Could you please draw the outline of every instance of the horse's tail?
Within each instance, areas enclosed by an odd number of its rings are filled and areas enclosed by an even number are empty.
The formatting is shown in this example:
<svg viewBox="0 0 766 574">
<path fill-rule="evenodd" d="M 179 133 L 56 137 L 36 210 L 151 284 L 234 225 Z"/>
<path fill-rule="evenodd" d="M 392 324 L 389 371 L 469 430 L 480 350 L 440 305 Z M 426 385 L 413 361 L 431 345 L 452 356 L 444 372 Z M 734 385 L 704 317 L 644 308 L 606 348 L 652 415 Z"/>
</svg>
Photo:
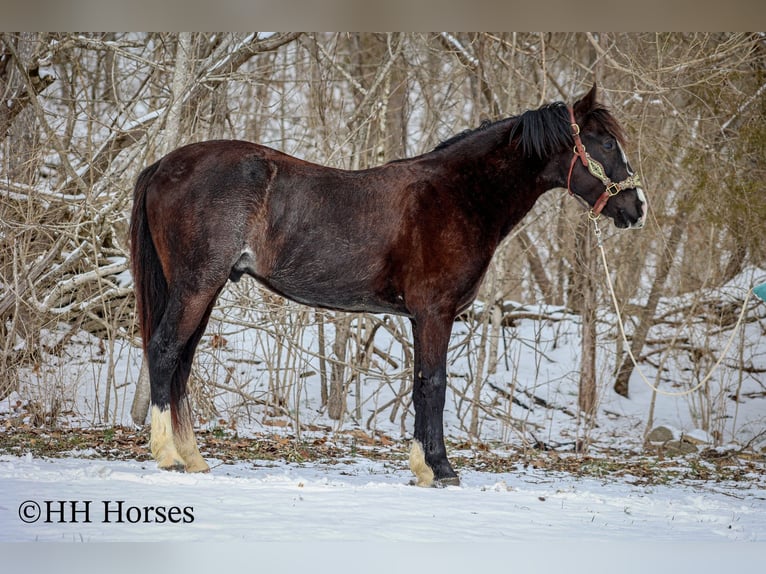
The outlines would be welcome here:
<svg viewBox="0 0 766 574">
<path fill-rule="evenodd" d="M 130 225 L 130 240 L 131 270 L 133 275 L 137 312 L 144 353 L 144 360 L 148 361 L 150 343 L 152 336 L 159 327 L 169 302 L 169 288 L 149 226 L 146 207 L 146 195 L 153 176 L 158 171 L 159 161 L 144 169 L 139 175 L 135 184 Z M 189 374 L 192 357 L 184 352 L 170 382 L 169 404 L 156 405 L 162 410 L 170 407 L 173 430 L 177 432 L 188 427 L 191 415 L 188 406 L 182 407 L 182 400 L 186 394 L 186 383 Z M 150 372 L 150 384 L 161 383 L 152 381 Z"/>
<path fill-rule="evenodd" d="M 133 276 L 138 318 L 145 356 L 153 333 L 158 326 L 168 302 L 168 287 L 154 243 L 152 239 L 147 218 L 145 198 L 149 182 L 158 168 L 158 162 L 141 171 L 135 185 L 130 227 L 130 240 L 131 268 Z"/>
</svg>

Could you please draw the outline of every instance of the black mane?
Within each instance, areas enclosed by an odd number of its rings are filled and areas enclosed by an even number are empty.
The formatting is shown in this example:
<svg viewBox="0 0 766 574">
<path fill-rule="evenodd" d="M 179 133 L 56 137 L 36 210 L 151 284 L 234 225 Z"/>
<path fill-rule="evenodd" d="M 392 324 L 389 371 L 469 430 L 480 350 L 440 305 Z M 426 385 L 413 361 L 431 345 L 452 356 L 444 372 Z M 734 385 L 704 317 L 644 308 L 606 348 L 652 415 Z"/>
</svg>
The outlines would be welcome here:
<svg viewBox="0 0 766 574">
<path fill-rule="evenodd" d="M 479 127 L 465 130 L 439 143 L 433 151 L 445 150 L 475 135 L 486 134 L 484 145 L 490 147 L 506 142 L 515 144 L 526 156 L 544 159 L 572 145 L 573 143 L 571 122 L 567 105 L 560 101 L 545 105 L 535 110 L 528 110 L 517 116 L 494 121 L 484 120 Z M 581 127 L 590 121 L 596 122 L 613 135 L 620 143 L 624 143 L 624 134 L 618 123 L 605 107 L 596 104 L 579 120 Z"/>
<path fill-rule="evenodd" d="M 521 148 L 525 155 L 544 158 L 570 145 L 573 141 L 568 108 L 563 102 L 555 102 L 534 110 L 529 110 L 518 116 L 510 132 L 509 140 L 512 141 L 517 138 L 516 146 Z"/>
<path fill-rule="evenodd" d="M 485 131 L 490 127 L 505 120 L 490 121 L 492 120 L 484 120 L 479 127 L 467 129 L 439 143 L 432 151 L 438 151 L 449 147 L 465 139 L 471 135 L 480 132 Z"/>
<path fill-rule="evenodd" d="M 541 158 L 548 156 L 571 144 L 571 129 L 566 105 L 561 102 L 556 102 L 537 109 L 527 111 L 518 116 L 494 121 L 483 121 L 479 127 L 465 130 L 438 144 L 433 151 L 439 151 L 450 147 L 462 141 L 475 134 L 486 132 L 502 123 L 507 123 L 511 129 L 505 141 L 511 142 L 518 137 L 517 144 L 526 155 L 534 155 Z"/>
</svg>

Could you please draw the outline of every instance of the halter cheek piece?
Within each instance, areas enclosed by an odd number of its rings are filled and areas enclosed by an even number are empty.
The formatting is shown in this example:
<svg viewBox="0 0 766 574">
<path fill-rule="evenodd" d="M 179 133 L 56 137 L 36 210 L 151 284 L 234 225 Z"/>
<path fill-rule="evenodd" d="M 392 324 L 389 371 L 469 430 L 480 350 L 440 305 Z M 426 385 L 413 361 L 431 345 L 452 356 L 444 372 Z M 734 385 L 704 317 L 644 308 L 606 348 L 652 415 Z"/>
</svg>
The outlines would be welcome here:
<svg viewBox="0 0 766 574">
<path fill-rule="evenodd" d="M 620 182 L 612 182 L 605 172 L 603 165 L 588 154 L 580 137 L 580 128 L 575 119 L 573 109 L 569 107 L 570 120 L 574 142 L 574 155 L 571 161 L 567 181 L 567 189 L 570 195 L 575 196 L 571 188 L 571 179 L 574 167 L 578 159 L 582 162 L 583 166 L 587 168 L 589 173 L 601 181 L 605 186 L 605 190 L 596 201 L 588 214 L 594 219 L 598 217 L 610 198 L 625 189 L 640 187 L 641 183 L 638 175 L 630 175 L 624 180 Z"/>
</svg>

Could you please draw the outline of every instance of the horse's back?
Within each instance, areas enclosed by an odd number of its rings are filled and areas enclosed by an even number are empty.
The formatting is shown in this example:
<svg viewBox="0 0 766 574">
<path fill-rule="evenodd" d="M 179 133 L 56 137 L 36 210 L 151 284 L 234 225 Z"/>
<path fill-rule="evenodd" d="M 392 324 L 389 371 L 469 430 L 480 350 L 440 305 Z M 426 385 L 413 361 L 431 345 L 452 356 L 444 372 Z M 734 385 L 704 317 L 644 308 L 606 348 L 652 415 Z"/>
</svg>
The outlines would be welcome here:
<svg viewBox="0 0 766 574">
<path fill-rule="evenodd" d="M 187 145 L 163 157 L 153 177 L 146 201 L 156 242 L 176 260 L 167 271 L 206 285 L 249 274 L 283 296 L 308 305 L 351 311 L 410 313 L 412 308 L 429 304 L 434 290 L 457 291 L 461 303 L 481 275 L 490 255 L 470 256 L 468 247 L 476 240 L 477 233 L 466 219 L 456 215 L 463 207 L 435 174 L 435 167 L 420 165 L 417 160 L 398 162 L 367 170 L 347 171 L 311 163 L 258 144 L 233 140 L 219 140 Z M 447 274 L 455 276 L 452 282 L 444 283 Z"/>
<path fill-rule="evenodd" d="M 391 173 L 382 178 L 383 169 L 352 171 L 329 168 L 306 162 L 277 161 L 278 174 L 268 192 L 268 203 L 266 207 L 267 226 L 261 251 L 271 263 L 260 278 L 269 286 L 292 299 L 310 305 L 352 311 L 404 311 L 402 299 L 397 296 L 396 275 L 390 267 L 390 252 L 405 228 L 406 181 Z M 258 245 L 260 238 L 256 236 L 251 239 L 254 246 Z"/>
<path fill-rule="evenodd" d="M 280 153 L 269 148 L 250 142 L 235 140 L 212 140 L 185 145 L 169 153 L 158 162 L 158 168 L 153 177 L 154 184 L 163 193 L 183 194 L 192 192 L 200 194 L 210 194 L 236 190 L 246 186 L 251 189 L 258 189 L 267 183 L 270 176 L 269 170 L 270 156 Z"/>
<path fill-rule="evenodd" d="M 391 284 L 397 274 L 390 267 L 390 251 L 402 234 L 406 201 L 407 170 L 399 166 L 357 171 L 342 170 L 311 163 L 258 144 L 234 140 L 217 140 L 190 144 L 177 149 L 161 159 L 148 188 L 147 205 L 154 237 L 162 252 L 172 253 L 176 264 L 168 266 L 168 273 L 180 273 L 179 266 L 213 282 L 228 278 L 238 279 L 245 272 L 288 298 L 310 305 L 357 311 L 404 311 L 398 288 Z"/>
</svg>

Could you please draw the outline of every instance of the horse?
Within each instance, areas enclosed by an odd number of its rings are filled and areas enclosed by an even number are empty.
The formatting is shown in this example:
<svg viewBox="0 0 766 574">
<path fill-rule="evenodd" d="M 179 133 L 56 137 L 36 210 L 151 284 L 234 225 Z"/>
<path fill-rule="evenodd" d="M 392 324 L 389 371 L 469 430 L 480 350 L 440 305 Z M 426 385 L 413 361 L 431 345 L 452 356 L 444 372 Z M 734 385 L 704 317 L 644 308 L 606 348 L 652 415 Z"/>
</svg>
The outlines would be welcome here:
<svg viewBox="0 0 766 574">
<path fill-rule="evenodd" d="M 232 140 L 205 141 L 179 147 L 140 172 L 135 185 L 130 227 L 131 264 L 144 354 L 148 364 L 151 394 L 151 452 L 160 469 L 193 472 L 209 471 L 195 441 L 186 386 L 195 352 L 217 298 L 226 283 L 248 275 L 281 296 L 304 305 L 340 311 L 398 314 L 411 320 L 414 357 L 412 394 L 415 416 L 409 464 L 419 486 L 459 485 L 459 478 L 447 457 L 442 422 L 447 381 L 446 356 L 453 322 L 472 302 L 499 243 L 548 189 L 563 188 L 589 206 L 591 217 L 607 216 L 619 228 L 641 228 L 646 218 L 646 196 L 623 151 L 624 132 L 610 111 L 597 101 L 596 84 L 571 106 L 559 101 L 460 133 L 424 154 L 362 170 L 344 170 L 318 165 L 254 143 Z"/>
</svg>

